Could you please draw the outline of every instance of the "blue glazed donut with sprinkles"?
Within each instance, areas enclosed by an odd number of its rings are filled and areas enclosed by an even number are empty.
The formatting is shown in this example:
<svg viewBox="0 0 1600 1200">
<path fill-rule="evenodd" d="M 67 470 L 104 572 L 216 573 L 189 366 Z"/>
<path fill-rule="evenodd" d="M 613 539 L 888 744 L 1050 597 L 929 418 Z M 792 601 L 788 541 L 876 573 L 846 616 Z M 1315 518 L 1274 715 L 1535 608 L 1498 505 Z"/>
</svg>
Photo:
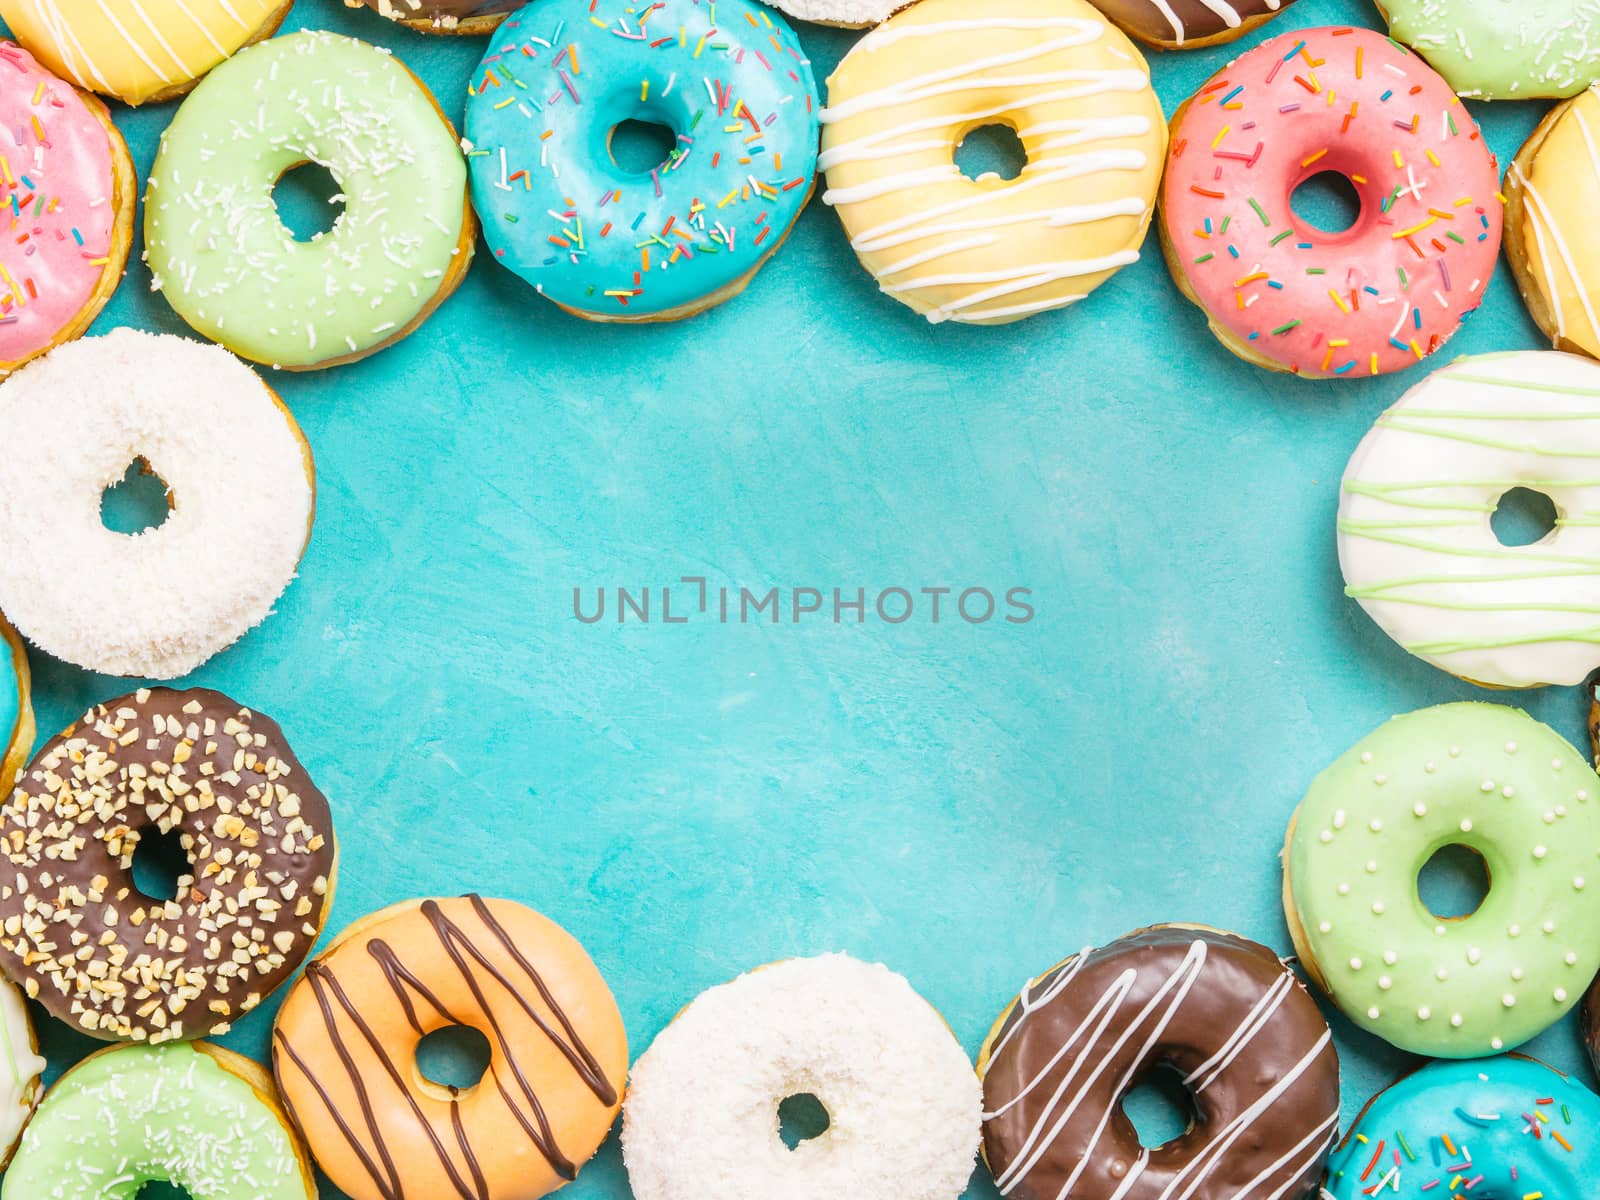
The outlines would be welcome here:
<svg viewBox="0 0 1600 1200">
<path fill-rule="evenodd" d="M 585 319 L 613 322 L 666 321 L 696 315 L 738 294 L 783 241 L 813 190 L 819 137 L 817 84 L 797 37 L 780 15 L 745 0 L 546 0 L 504 21 L 470 86 L 465 125 L 473 195 L 493 257 L 563 309 Z M 655 126 L 671 144 L 663 160 L 641 169 L 619 163 L 618 127 L 635 122 Z"/>
</svg>

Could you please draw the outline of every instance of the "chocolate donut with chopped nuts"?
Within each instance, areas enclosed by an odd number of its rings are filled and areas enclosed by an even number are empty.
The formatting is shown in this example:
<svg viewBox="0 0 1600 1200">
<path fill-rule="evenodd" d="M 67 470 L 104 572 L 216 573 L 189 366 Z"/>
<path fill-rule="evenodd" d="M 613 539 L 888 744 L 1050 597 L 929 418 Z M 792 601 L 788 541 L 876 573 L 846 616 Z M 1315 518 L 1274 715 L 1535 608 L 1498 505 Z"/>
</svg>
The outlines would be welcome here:
<svg viewBox="0 0 1600 1200">
<path fill-rule="evenodd" d="M 288 978 L 314 947 L 332 903 L 338 852 L 328 804 L 290 751 L 277 724 L 213 690 L 145 689 L 94 708 L 42 748 L 0 811 L 0 969 L 58 1018 L 99 1039 L 157 1043 L 220 1035 Z M 190 862 L 169 902 L 147 897 L 136 888 L 131 864 L 141 839 L 175 833 Z"/>
</svg>

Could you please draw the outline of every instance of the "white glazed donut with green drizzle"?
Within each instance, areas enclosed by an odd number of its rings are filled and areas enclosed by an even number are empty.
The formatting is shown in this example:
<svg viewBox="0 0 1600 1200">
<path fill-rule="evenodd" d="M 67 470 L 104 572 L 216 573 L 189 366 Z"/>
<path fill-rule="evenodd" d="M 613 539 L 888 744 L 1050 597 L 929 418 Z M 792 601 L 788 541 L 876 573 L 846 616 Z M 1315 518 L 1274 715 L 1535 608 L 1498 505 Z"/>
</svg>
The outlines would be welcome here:
<svg viewBox="0 0 1600 1200">
<path fill-rule="evenodd" d="M 0 1190 L 2 1200 L 135 1200 L 147 1182 L 168 1182 L 182 1187 L 193 1200 L 316 1200 L 308 1161 L 271 1092 L 271 1079 L 258 1065 L 205 1042 L 160 1046 L 124 1046 L 94 1054 L 66 1073 L 49 1092 L 26 1130 Z"/>
<path fill-rule="evenodd" d="M 0 980 L 0 1062 L 0 1167 L 4 1163 L 34 1109 L 40 1090 L 40 1077 L 47 1064 L 37 1053 L 32 1028 L 21 991 L 9 982 Z"/>
<path fill-rule="evenodd" d="M 1357 449 L 1344 476 L 1338 521 L 1338 550 L 1348 592 L 1401 647 L 1446 671 L 1479 684 L 1508 688 L 1579 683 L 1600 664 L 1600 364 L 1579 356 L 1545 351 L 1466 357 L 1434 373 L 1381 416 Z M 1558 513 L 1554 529 L 1530 546 L 1504 546 L 1490 524 L 1504 494 L 1519 487 L 1545 494 Z"/>
<path fill-rule="evenodd" d="M 155 287 L 193 328 L 247 359 L 292 369 L 313 369 L 361 358 L 410 333 L 460 283 L 470 260 L 477 226 L 467 203 L 465 162 L 453 129 L 426 88 L 390 52 L 329 33 L 302 32 L 252 46 L 211 72 L 181 107 L 163 136 L 146 197 L 146 254 Z M 309 160 L 326 167 L 341 187 L 346 207 L 330 230 L 299 242 L 279 218 L 273 190 L 282 174 Z"/>
<path fill-rule="evenodd" d="M 1578 93 L 1600 76 L 1600 0 L 1387 0 L 1378 0 L 1394 39 L 1415 48 L 1463 97 L 1483 100 L 1569 97 Z"/>
</svg>

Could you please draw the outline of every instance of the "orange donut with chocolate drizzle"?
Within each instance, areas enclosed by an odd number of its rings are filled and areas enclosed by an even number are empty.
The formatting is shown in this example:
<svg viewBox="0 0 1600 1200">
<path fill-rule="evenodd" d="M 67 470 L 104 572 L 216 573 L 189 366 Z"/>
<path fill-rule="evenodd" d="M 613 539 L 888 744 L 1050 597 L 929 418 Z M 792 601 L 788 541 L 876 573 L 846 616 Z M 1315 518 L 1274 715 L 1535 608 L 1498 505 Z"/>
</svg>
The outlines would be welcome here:
<svg viewBox="0 0 1600 1200">
<path fill-rule="evenodd" d="M 312 963 L 285 999 L 273 1032 L 273 1068 L 286 1107 L 326 1175 L 354 1200 L 533 1200 L 570 1182 L 603 1141 L 619 1110 L 629 1059 L 625 1029 L 613 995 L 581 945 L 556 923 L 517 903 L 471 895 L 456 899 L 408 901 L 359 920 Z M 427 1080 L 417 1066 L 416 1049 L 426 1035 L 450 1026 L 475 1027 L 489 1039 L 491 1061 L 478 1084 L 460 1090 Z"/>
</svg>

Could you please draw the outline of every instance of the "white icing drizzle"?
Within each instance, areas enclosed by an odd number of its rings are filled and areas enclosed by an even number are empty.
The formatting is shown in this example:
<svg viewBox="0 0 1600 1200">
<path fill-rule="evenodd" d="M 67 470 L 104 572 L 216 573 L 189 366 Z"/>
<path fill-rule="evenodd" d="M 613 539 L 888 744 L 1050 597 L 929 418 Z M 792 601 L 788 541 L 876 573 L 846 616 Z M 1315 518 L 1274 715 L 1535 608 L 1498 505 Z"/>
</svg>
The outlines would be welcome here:
<svg viewBox="0 0 1600 1200">
<path fill-rule="evenodd" d="M 1104 40 L 1110 28 L 1100 19 L 1013 17 L 998 14 L 990 19 L 894 20 L 864 38 L 845 61 L 915 39 L 922 44 L 998 31 L 1038 32 L 1042 36 L 1011 50 L 980 56 L 944 57 L 930 49 L 927 69 L 842 98 L 824 109 L 820 118 L 829 131 L 858 118 L 904 110 L 906 119 L 867 125 L 839 141 L 829 132 L 818 166 L 831 175 L 823 202 L 844 209 L 926 190 L 940 197 L 919 208 L 914 198 L 869 227 L 851 225 L 852 247 L 865 258 L 905 245 L 908 253 L 870 264 L 887 294 L 904 297 L 944 289 L 955 290 L 914 304 L 931 321 L 983 322 L 1026 315 L 1075 303 L 1090 289 L 1074 289 L 1008 302 L 1020 293 L 1114 270 L 1138 260 L 1137 248 L 1032 263 L 1018 262 L 1017 247 L 1039 240 L 1039 232 L 1129 218 L 1142 223 L 1149 216 L 1149 198 L 1136 194 L 1075 205 L 1069 195 L 1052 194 L 1027 211 L 1007 211 L 1019 195 L 1110 172 L 1142 173 L 1150 166 L 1151 117 L 1133 111 L 1017 122 L 1016 115 L 1115 93 L 1148 93 L 1148 74 L 1109 44 L 1098 51 L 1131 63 L 1098 65 L 1062 57 Z M 1003 184 L 993 178 L 968 189 L 959 168 L 943 152 L 967 130 L 992 122 L 1015 123 L 1029 150 L 1029 163 L 1015 180 Z M 953 256 L 986 251 L 992 269 L 925 270 Z M 1134 146 L 1103 145 L 1133 139 Z"/>
<path fill-rule="evenodd" d="M 1133 967 L 1121 972 L 1047 1061 L 1018 1093 L 984 1116 L 986 1122 L 998 1119 L 1035 1092 L 1074 1047 L 1083 1047 L 1042 1108 L 1011 1161 L 995 1178 L 1002 1196 L 1010 1196 L 1039 1165 L 1112 1062 L 1143 1031 L 1142 1041 L 1121 1078 L 1107 1092 L 1116 1100 L 1098 1114 L 1091 1136 L 1060 1190 L 1059 1200 L 1066 1200 L 1089 1165 L 1118 1105 L 1204 972 L 1209 954 L 1206 941 L 1195 939 L 1183 959 L 1140 1010 L 1129 1016 L 1124 1010 L 1139 975 Z M 1188 1200 L 1200 1193 L 1207 1178 L 1233 1147 L 1316 1062 L 1332 1040 L 1326 1029 L 1312 1047 L 1255 1100 L 1214 1132 L 1205 1146 L 1161 1191 L 1159 1200 Z M 1335 1109 L 1322 1118 L 1310 1131 L 1234 1195 L 1233 1200 L 1281 1200 L 1332 1146 L 1339 1116 Z M 1257 1001 L 1219 1051 L 1184 1080 L 1198 1092 L 1229 1067 L 1267 1025 L 1297 984 L 1286 971 Z M 1032 1016 L 1062 993 L 1078 974 L 1091 951 L 1086 949 L 1061 968 L 1041 993 L 1036 980 L 1023 990 L 1011 1026 L 990 1052 L 991 1063 Z M 1150 1162 L 1149 1150 L 1141 1150 L 1112 1197 L 1119 1200 L 1130 1192 Z M 1271 1193 L 1258 1190 L 1275 1177 L 1282 1180 Z M 1113 1024 L 1125 1024 L 1120 1034 L 1108 1041 Z"/>
<path fill-rule="evenodd" d="M 1523 352 L 1460 360 L 1429 377 L 1381 417 L 1353 456 L 1344 480 L 1339 519 L 1339 551 L 1349 592 L 1402 647 L 1446 670 L 1482 683 L 1513 687 L 1580 682 L 1600 660 L 1600 366 L 1579 356 L 1548 352 Z M 1517 486 L 1541 492 L 1553 500 L 1558 514 L 1553 532 L 1529 546 L 1502 545 L 1489 523 L 1502 495 Z"/>
<path fill-rule="evenodd" d="M 0 1154 L 15 1142 L 32 1111 L 39 1079 L 46 1066 L 45 1061 L 33 1049 L 31 1027 L 20 991 L 8 981 L 0 981 L 0 1047 L 3 1053 L 3 1071 L 0 1075 Z"/>
<path fill-rule="evenodd" d="M 1239 29 L 1243 22 L 1243 15 L 1228 0 L 1198 0 L 1202 5 L 1215 15 L 1221 18 L 1228 29 Z M 1186 43 L 1187 31 L 1181 19 L 1167 0 L 1147 0 L 1157 10 L 1171 27 L 1174 44 L 1182 46 Z M 1279 10 L 1282 0 L 1267 0 L 1267 8 L 1271 13 Z"/>
<path fill-rule="evenodd" d="M 1556 261 L 1563 267 L 1581 306 L 1591 339 L 1600 344 L 1600 322 L 1590 293 L 1593 281 L 1585 278 L 1566 231 L 1556 215 L 1556 211 L 1527 175 L 1519 162 L 1513 161 L 1510 171 L 1523 192 L 1524 210 L 1534 237 L 1536 250 L 1541 263 L 1547 302 L 1555 319 L 1557 340 L 1564 339 L 1568 331 L 1568 301 L 1559 285 Z M 1587 170 L 1596 187 L 1600 190 L 1600 154 L 1579 100 L 1573 103 L 1567 114 L 1577 125 L 1587 150 Z M 1576 190 L 1581 185 L 1573 173 L 1577 164 L 1562 162 L 1560 175 L 1562 190 Z M 1580 246 L 1588 240 L 1589 230 L 1580 231 Z M 1600 97 L 1600 89 L 1590 87 L 1589 93 Z M 1555 250 L 1555 258 L 1549 251 L 1552 243 Z M 1592 220 L 1593 214 L 1584 213 L 1584 217 Z"/>
</svg>

